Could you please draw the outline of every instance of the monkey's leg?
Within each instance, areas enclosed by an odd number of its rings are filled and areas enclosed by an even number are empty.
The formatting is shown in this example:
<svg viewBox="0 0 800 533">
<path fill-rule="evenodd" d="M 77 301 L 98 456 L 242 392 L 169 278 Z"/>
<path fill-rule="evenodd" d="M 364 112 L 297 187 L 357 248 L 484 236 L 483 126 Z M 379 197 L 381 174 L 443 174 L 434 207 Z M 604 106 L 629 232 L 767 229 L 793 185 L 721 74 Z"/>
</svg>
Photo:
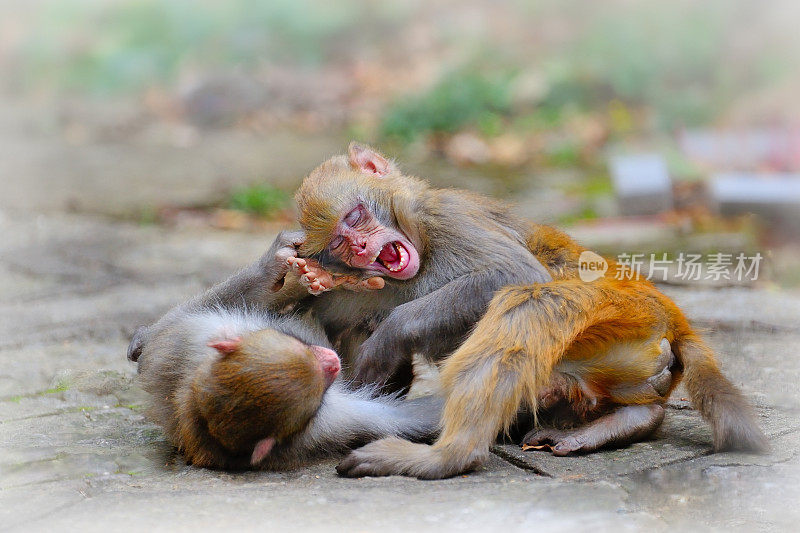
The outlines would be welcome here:
<svg viewBox="0 0 800 533">
<path fill-rule="evenodd" d="M 672 353 L 670 344 L 664 337 L 655 348 L 659 353 L 655 359 L 655 366 L 650 377 L 612 387 L 607 392 L 610 400 L 619 406 L 609 413 L 578 428 L 567 430 L 561 430 L 553 428 L 537 428 L 529 432 L 522 440 L 523 445 L 539 446 L 545 444 L 554 445 L 552 450 L 555 455 L 563 455 L 576 452 L 587 452 L 603 447 L 626 445 L 645 438 L 660 425 L 663 415 L 663 409 L 657 404 L 666 399 L 672 387 L 675 358 Z M 566 391 L 578 399 L 582 389 L 578 378 L 566 375 L 566 378 L 550 380 L 558 387 L 573 386 Z M 618 375 L 630 375 L 621 364 L 626 359 L 621 357 L 620 366 L 607 368 L 604 372 Z M 643 402 L 647 405 L 638 405 L 646 398 L 650 398 L 657 403 Z M 582 409 L 579 402 L 575 407 L 576 413 Z M 554 371 L 553 376 L 557 378 L 559 373 Z M 631 359 L 638 358 L 634 353 Z M 577 394 L 572 391 L 578 389 Z M 654 424 L 651 428 L 649 422 Z"/>
<path fill-rule="evenodd" d="M 580 380 L 568 374 L 553 369 L 550 380 L 545 389 L 538 393 L 536 402 L 539 413 L 555 407 L 562 410 L 566 409 L 572 414 L 574 419 L 582 420 L 598 408 L 598 397 L 590 391 L 581 386 Z"/>
<path fill-rule="evenodd" d="M 525 385 L 522 373 L 518 367 L 520 354 L 495 350 L 489 353 L 471 350 L 484 347 L 464 345 L 443 364 L 443 380 L 450 381 L 443 416 L 444 426 L 442 435 L 433 445 L 417 444 L 397 438 L 387 438 L 376 441 L 351 452 L 337 467 L 338 474 L 350 477 L 373 476 L 400 474 L 426 479 L 446 478 L 473 469 L 487 459 L 490 447 L 503 425 L 512 421 L 521 405 Z"/>
<path fill-rule="evenodd" d="M 584 426 L 571 430 L 562 430 L 550 428 L 543 428 L 532 431 L 523 440 L 523 444 L 534 446 L 549 444 L 553 446 L 552 451 L 553 455 L 562 456 L 572 453 L 584 453 L 593 451 L 603 447 L 620 447 L 642 440 L 652 434 L 662 423 L 664 416 L 664 408 L 656 403 L 648 405 L 632 405 L 622 406 Z"/>
</svg>

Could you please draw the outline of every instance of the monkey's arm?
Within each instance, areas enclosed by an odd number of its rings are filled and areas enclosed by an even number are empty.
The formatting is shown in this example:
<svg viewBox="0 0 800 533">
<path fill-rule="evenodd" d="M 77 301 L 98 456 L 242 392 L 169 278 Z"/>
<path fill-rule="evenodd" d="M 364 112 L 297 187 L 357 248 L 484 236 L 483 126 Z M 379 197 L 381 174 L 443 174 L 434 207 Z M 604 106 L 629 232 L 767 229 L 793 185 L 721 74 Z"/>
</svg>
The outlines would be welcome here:
<svg viewBox="0 0 800 533">
<path fill-rule="evenodd" d="M 239 309 L 241 308 L 277 311 L 308 296 L 307 292 L 294 275 L 287 276 L 289 269 L 287 258 L 297 256 L 296 247 L 303 242 L 305 237 L 302 231 L 284 232 L 279 234 L 268 251 L 257 261 L 203 293 L 172 309 L 157 322 L 150 326 L 139 326 L 134 333 L 127 352 L 127 358 L 132 361 L 137 361 L 144 345 L 153 334 L 179 319 L 187 313 L 209 308 Z"/>
<path fill-rule="evenodd" d="M 303 242 L 305 237 L 302 231 L 283 231 L 276 238 L 269 250 L 256 262 L 244 268 L 226 280 L 183 305 L 194 309 L 211 307 L 234 308 L 259 308 L 277 311 L 287 304 L 305 297 L 305 289 L 294 279 L 287 278 L 289 267 L 286 260 L 297 255 L 296 247 Z"/>
<path fill-rule="evenodd" d="M 396 307 L 363 344 L 355 361 L 354 378 L 357 383 L 395 383 L 395 374 L 414 353 L 419 353 L 429 358 L 441 358 L 453 351 L 464 339 L 472 326 L 481 318 L 496 290 L 508 285 L 542 283 L 551 281 L 550 273 L 527 251 L 518 257 L 518 261 L 497 265 L 491 270 L 471 273 L 460 277 L 426 295 Z"/>
<path fill-rule="evenodd" d="M 303 455 L 307 455 L 350 447 L 388 436 L 399 436 L 411 440 L 425 440 L 433 438 L 437 435 L 443 406 L 443 398 L 434 395 L 408 400 L 399 400 L 393 397 L 372 397 L 372 390 L 368 389 L 353 391 L 336 382 L 327 391 L 320 408 L 305 431 L 293 442 L 293 452 Z"/>
</svg>

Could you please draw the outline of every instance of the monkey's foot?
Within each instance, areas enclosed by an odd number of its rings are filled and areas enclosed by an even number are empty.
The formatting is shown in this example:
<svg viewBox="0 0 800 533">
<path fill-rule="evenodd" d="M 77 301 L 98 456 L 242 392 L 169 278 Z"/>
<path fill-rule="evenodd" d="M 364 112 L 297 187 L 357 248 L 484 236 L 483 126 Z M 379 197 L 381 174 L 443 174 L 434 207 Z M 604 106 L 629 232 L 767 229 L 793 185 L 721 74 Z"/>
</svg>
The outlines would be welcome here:
<svg viewBox="0 0 800 533">
<path fill-rule="evenodd" d="M 416 477 L 420 479 L 444 479 L 470 470 L 485 460 L 486 454 L 472 454 L 464 450 L 448 460 L 444 451 L 433 446 L 413 443 L 393 436 L 373 442 L 353 451 L 340 462 L 336 469 L 339 474 L 346 477 L 353 477 L 401 475 Z"/>
<path fill-rule="evenodd" d="M 651 434 L 659 427 L 664 417 L 664 409 L 661 405 L 653 404 L 649 405 L 632 405 L 619 407 L 609 414 L 601 417 L 581 427 L 568 430 L 545 428 L 534 429 L 522 439 L 522 446 L 551 446 L 553 455 L 562 456 L 574 453 L 587 453 L 603 447 L 622 446 L 642 440 Z"/>
<path fill-rule="evenodd" d="M 332 289 L 336 286 L 333 275 L 324 269 L 317 263 L 310 259 L 294 257 L 288 257 L 287 262 L 292 270 L 298 275 L 300 283 L 305 286 L 309 293 L 313 295 L 318 295 Z"/>
<path fill-rule="evenodd" d="M 337 287 L 357 291 L 382 289 L 385 283 L 384 278 L 377 277 L 361 279 L 345 275 L 333 275 L 312 259 L 305 258 L 289 257 L 287 262 L 294 272 L 298 275 L 300 283 L 313 295 L 318 295 Z"/>
<path fill-rule="evenodd" d="M 572 434 L 567 430 L 561 430 L 553 428 L 539 428 L 532 431 L 525 435 L 521 444 L 526 447 L 548 447 L 554 455 L 561 456 L 580 451 L 583 447 L 583 443 L 579 442 L 577 435 Z"/>
</svg>

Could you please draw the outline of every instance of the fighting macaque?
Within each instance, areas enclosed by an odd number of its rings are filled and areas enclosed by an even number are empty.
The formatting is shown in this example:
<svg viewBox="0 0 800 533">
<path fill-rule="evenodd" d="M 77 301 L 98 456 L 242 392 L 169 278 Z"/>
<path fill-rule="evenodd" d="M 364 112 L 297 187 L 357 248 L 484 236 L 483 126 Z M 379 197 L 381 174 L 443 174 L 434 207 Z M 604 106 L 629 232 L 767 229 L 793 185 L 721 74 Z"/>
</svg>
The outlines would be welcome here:
<svg viewBox="0 0 800 533">
<path fill-rule="evenodd" d="M 455 351 L 484 312 L 495 291 L 507 285 L 550 282 L 551 275 L 528 250 L 524 238 L 525 225 L 511 215 L 502 203 L 463 191 L 431 189 L 423 180 L 401 174 L 393 163 L 371 149 L 353 143 L 347 156 L 337 156 L 323 163 L 306 178 L 296 194 L 301 226 L 307 234 L 296 259 L 290 258 L 300 279 L 318 292 L 325 289 L 326 272 L 357 277 L 382 276 L 386 285 L 380 290 L 365 292 L 345 291 L 323 292 L 312 304 L 314 314 L 345 361 L 351 364 L 356 383 L 379 383 L 388 391 L 407 391 L 413 378 L 411 357 L 415 352 L 435 361 Z"/>
<path fill-rule="evenodd" d="M 138 329 L 129 348 L 129 359 L 138 360 L 141 383 L 153 397 L 152 415 L 189 462 L 198 466 L 239 469 L 253 467 L 277 469 L 289 468 L 313 456 L 330 455 L 379 437 L 396 436 L 413 439 L 427 438 L 435 434 L 442 402 L 432 397 L 403 401 L 388 397 L 373 398 L 373 390 L 351 391 L 336 380 L 341 364 L 321 329 L 305 316 L 276 314 L 276 309 L 307 293 L 299 284 L 287 277 L 287 257 L 293 256 L 302 236 L 283 233 L 263 259 L 201 296 L 173 309 L 153 326 Z M 338 278 L 337 284 L 347 284 L 351 290 L 368 290 L 375 281 Z"/>
<path fill-rule="evenodd" d="M 405 390 L 412 379 L 411 356 L 417 352 L 439 363 L 446 400 L 440 436 L 431 447 L 389 437 L 352 452 L 337 468 L 346 476 L 403 474 L 426 478 L 443 478 L 469 470 L 484 461 L 496 436 L 510 426 L 524 407 L 537 414 L 539 402 L 566 405 L 579 426 L 571 429 L 533 429 L 523 441 L 530 444 L 550 443 L 557 454 L 593 451 L 604 446 L 626 444 L 649 436 L 663 421 L 665 400 L 683 376 L 693 402 L 713 428 L 715 450 L 764 450 L 767 444 L 743 396 L 719 371 L 712 352 L 695 333 L 678 307 L 646 280 L 601 278 L 589 284 L 578 279 L 578 258 L 584 249 L 559 230 L 519 220 L 500 202 L 462 191 L 433 189 L 420 179 L 403 175 L 392 162 L 370 148 L 351 143 L 348 154 L 325 161 L 306 178 L 296 196 L 306 237 L 297 258 L 287 259 L 309 289 L 321 295 L 310 306 L 339 351 L 353 361 L 356 381 L 380 383 L 390 390 Z M 385 288 L 372 292 L 324 292 L 332 275 L 384 276 Z"/>
</svg>

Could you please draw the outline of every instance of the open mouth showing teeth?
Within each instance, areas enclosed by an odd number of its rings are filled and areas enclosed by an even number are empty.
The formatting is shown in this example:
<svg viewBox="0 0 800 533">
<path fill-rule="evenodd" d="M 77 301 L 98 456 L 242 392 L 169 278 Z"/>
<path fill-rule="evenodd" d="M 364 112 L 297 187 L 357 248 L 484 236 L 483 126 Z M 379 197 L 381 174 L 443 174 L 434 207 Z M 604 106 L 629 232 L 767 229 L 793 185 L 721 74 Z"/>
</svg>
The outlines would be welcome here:
<svg viewBox="0 0 800 533">
<path fill-rule="evenodd" d="M 376 258 L 378 263 L 391 272 L 400 272 L 408 266 L 409 262 L 409 253 L 400 241 L 393 241 L 384 245 Z"/>
</svg>

